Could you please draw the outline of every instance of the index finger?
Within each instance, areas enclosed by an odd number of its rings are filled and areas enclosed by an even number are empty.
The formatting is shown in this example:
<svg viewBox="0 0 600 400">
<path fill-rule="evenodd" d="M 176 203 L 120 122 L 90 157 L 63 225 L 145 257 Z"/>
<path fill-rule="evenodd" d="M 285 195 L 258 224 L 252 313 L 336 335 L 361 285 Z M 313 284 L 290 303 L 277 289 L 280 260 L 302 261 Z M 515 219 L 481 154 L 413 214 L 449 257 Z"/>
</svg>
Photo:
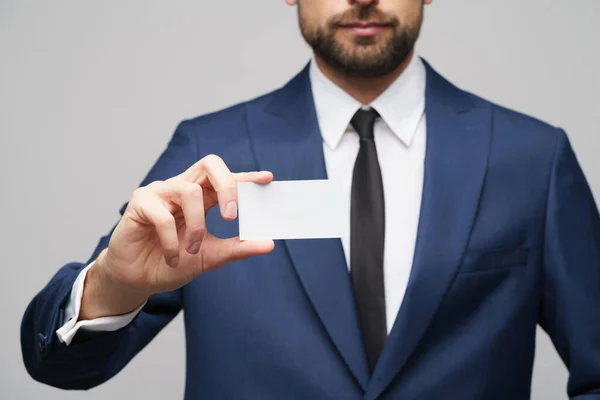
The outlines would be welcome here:
<svg viewBox="0 0 600 400">
<path fill-rule="evenodd" d="M 234 220 L 237 216 L 237 206 L 238 202 L 237 187 L 237 182 L 247 182 L 268 183 L 274 179 L 272 173 L 266 171 L 237 173 L 233 174 L 229 169 L 221 157 L 214 155 L 208 155 L 197 162 L 181 174 L 178 178 L 188 181 L 195 182 L 205 187 L 208 182 L 217 195 L 217 199 L 222 217 L 228 220 Z"/>
</svg>

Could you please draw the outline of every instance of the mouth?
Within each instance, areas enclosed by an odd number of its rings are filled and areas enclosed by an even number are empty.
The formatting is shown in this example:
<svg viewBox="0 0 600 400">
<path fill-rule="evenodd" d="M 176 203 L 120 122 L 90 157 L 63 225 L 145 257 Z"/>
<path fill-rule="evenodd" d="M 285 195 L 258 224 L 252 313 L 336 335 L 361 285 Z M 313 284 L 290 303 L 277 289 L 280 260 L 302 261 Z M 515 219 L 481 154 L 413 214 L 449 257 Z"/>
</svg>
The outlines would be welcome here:
<svg viewBox="0 0 600 400">
<path fill-rule="evenodd" d="M 371 36 L 375 36 L 382 33 L 393 26 L 389 23 L 369 22 L 364 22 L 356 21 L 358 22 L 346 23 L 338 25 L 338 28 L 353 34 L 357 36 L 367 37 Z"/>
</svg>

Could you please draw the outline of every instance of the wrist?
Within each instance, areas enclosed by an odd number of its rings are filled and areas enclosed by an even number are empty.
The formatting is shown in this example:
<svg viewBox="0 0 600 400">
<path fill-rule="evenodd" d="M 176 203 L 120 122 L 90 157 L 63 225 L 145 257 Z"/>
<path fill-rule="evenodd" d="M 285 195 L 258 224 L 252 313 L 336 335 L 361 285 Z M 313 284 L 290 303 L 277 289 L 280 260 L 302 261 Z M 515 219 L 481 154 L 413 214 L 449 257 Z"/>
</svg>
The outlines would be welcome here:
<svg viewBox="0 0 600 400">
<path fill-rule="evenodd" d="M 101 252 L 96 261 L 88 271 L 85 280 L 79 316 L 79 320 L 88 320 L 106 316 L 114 316 L 128 313 L 134 310 L 144 303 L 148 298 L 147 296 L 129 289 L 123 285 L 113 280 L 105 274 L 104 259 L 107 250 Z"/>
</svg>

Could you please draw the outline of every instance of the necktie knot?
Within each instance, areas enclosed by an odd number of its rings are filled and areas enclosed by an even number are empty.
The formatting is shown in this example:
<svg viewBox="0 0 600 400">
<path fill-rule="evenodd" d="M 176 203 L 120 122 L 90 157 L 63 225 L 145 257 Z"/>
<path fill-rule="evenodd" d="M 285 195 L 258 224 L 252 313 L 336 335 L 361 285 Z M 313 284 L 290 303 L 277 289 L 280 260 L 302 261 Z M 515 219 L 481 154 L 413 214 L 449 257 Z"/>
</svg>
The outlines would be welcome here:
<svg viewBox="0 0 600 400">
<path fill-rule="evenodd" d="M 351 124 L 358 134 L 361 139 L 374 138 L 374 125 L 376 118 L 380 115 L 374 109 L 371 108 L 367 109 L 359 109 L 354 115 L 351 121 Z"/>
</svg>

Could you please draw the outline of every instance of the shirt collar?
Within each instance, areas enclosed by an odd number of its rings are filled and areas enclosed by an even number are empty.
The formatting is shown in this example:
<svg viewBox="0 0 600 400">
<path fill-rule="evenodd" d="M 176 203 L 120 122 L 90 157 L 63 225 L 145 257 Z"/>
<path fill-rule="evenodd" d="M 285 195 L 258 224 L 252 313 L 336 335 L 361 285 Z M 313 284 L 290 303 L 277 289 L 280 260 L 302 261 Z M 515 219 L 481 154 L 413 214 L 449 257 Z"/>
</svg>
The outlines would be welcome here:
<svg viewBox="0 0 600 400">
<path fill-rule="evenodd" d="M 366 105 L 374 108 L 395 135 L 408 147 L 410 146 L 425 108 L 425 90 L 426 72 L 422 60 L 414 54 L 407 67 L 399 77 L 379 96 L 371 104 Z M 353 116 L 363 105 L 331 81 L 321 72 L 313 58 L 309 68 L 309 73 L 316 112 L 322 136 L 327 146 L 332 150 L 336 149 Z"/>
</svg>

